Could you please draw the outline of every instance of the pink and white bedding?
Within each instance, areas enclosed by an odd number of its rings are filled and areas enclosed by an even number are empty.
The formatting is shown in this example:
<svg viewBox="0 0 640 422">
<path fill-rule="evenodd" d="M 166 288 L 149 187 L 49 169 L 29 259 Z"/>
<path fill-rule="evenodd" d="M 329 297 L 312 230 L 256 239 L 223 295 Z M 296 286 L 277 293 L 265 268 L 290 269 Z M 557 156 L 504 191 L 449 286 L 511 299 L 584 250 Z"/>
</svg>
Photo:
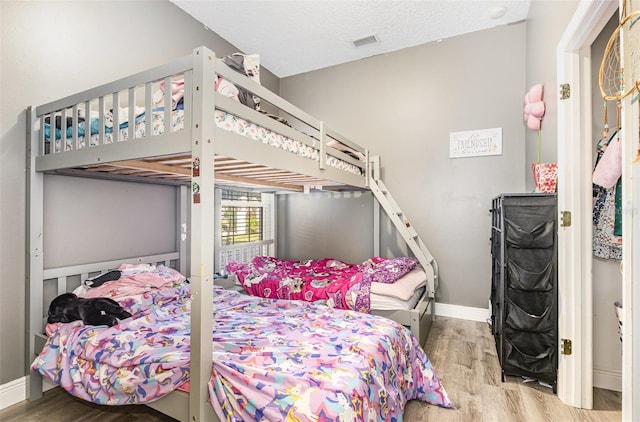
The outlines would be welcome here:
<svg viewBox="0 0 640 422">
<path fill-rule="evenodd" d="M 311 160 L 319 161 L 319 151 L 315 148 L 259 126 L 222 110 L 215 110 L 215 122 L 217 127 Z M 55 139 L 53 146 L 56 151 L 62 151 L 61 144 L 62 137 L 65 151 L 85 147 L 85 140 L 88 131 L 91 146 L 98 145 L 99 124 L 98 113 L 94 111 L 86 113 L 84 109 L 78 108 L 78 145 L 73 145 L 72 117 L 68 117 L 64 130 L 60 114 L 55 117 L 52 131 L 51 116 L 45 116 L 44 135 L 45 140 Z M 165 83 L 163 79 L 153 95 L 154 107 L 152 111 L 152 136 L 184 130 L 184 80 L 180 79 L 171 81 L 171 94 L 172 120 L 168 126 L 165 121 L 164 104 Z M 259 55 L 234 54 L 220 59 L 233 69 L 259 83 Z M 254 96 L 219 76 L 215 85 L 215 90 L 226 97 L 231 98 L 257 110 L 260 108 L 260 98 Z M 129 141 L 129 109 L 121 106 L 118 110 L 119 141 Z M 330 166 L 359 176 L 362 172 L 360 168 L 326 153 L 326 163 Z M 134 138 L 143 138 L 145 134 L 145 125 L 146 113 L 144 107 L 135 106 Z M 108 110 L 104 117 L 105 143 L 114 143 L 114 110 Z M 329 145 L 352 156 L 364 161 L 364 155 L 332 139 Z M 284 121 L 277 116 L 270 115 L 278 120 Z"/>
<path fill-rule="evenodd" d="M 454 407 L 429 360 L 409 330 L 390 320 L 363 313 L 337 310 L 318 304 L 257 298 L 215 287 L 214 292 L 213 366 L 211 379 L 208 384 L 211 403 L 221 420 L 238 421 L 264 420 L 335 421 L 375 420 L 380 421 L 402 420 L 405 401 L 416 399 L 444 407 Z M 115 405 L 150 402 L 185 384 L 189 377 L 189 282 L 177 282 L 168 288 L 163 281 L 144 288 L 141 282 L 136 289 L 126 285 L 129 279 L 124 275 L 120 280 L 105 283 L 103 294 L 120 299 L 120 303 L 135 314 L 114 327 L 82 325 L 81 321 L 55 326 L 44 348 L 32 365 L 32 369 L 41 373 L 75 396 L 97 403 Z"/>
<path fill-rule="evenodd" d="M 220 128 L 299 156 L 317 161 L 319 160 L 319 153 L 315 148 L 294 140 L 250 122 L 224 111 L 215 110 L 215 123 Z M 330 155 L 326 155 L 326 162 L 331 167 L 354 174 L 362 174 L 359 167 Z M 152 116 L 153 120 L 152 124 L 153 136 L 165 133 L 164 110 L 158 109 L 153 111 Z M 172 112 L 172 118 L 171 131 L 175 133 L 184 129 L 184 111 L 179 109 Z M 78 137 L 78 146 L 74 148 L 71 130 L 69 127 L 64 143 L 65 151 L 85 147 L 85 135 Z M 136 139 L 145 137 L 145 112 L 136 118 L 134 135 Z M 128 122 L 120 123 L 120 141 L 129 141 Z M 94 146 L 98 144 L 98 134 L 97 129 L 92 131 L 89 145 Z M 114 138 L 113 130 L 105 132 L 105 143 L 112 143 Z M 60 151 L 60 139 L 58 134 L 55 143 L 56 151 Z M 124 108 L 121 114 L 129 116 Z"/>
<path fill-rule="evenodd" d="M 389 292 L 406 300 L 422 285 L 419 274 L 425 272 L 416 269 L 418 262 L 416 258 L 409 257 L 389 258 L 374 257 L 361 264 L 348 263 L 334 258 L 327 258 L 316 260 L 284 260 L 268 256 L 256 256 L 246 263 L 231 261 L 227 263 L 227 271 L 236 275 L 240 283 L 250 295 L 261 297 L 316 302 L 340 309 L 346 309 L 370 313 L 370 293 L 373 287 L 383 292 Z M 398 282 L 404 275 L 411 275 L 406 282 Z"/>
</svg>

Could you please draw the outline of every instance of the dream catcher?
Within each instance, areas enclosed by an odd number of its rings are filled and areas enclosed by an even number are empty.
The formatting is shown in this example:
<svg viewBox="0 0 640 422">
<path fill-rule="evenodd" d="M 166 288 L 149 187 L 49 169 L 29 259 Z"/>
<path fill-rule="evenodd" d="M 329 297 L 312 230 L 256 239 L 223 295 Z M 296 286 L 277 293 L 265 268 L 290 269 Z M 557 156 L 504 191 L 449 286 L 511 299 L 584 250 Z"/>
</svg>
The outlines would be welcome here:
<svg viewBox="0 0 640 422">
<path fill-rule="evenodd" d="M 605 104 L 605 110 L 608 101 L 615 101 L 617 106 L 617 132 L 619 137 L 620 129 L 620 112 L 623 99 L 630 95 L 634 96 L 632 102 L 637 102 L 640 95 L 640 79 L 637 79 L 640 73 L 640 42 L 640 11 L 636 11 L 626 15 L 626 1 L 623 6 L 620 22 L 612 34 L 606 47 L 599 72 L 599 85 Z M 629 81 L 625 82 L 625 75 L 620 55 L 622 38 L 631 53 L 628 69 Z M 635 161 L 640 161 L 640 136 Z M 608 130 L 605 113 L 605 131 Z M 640 106 L 639 110 L 638 123 L 640 126 Z"/>
</svg>

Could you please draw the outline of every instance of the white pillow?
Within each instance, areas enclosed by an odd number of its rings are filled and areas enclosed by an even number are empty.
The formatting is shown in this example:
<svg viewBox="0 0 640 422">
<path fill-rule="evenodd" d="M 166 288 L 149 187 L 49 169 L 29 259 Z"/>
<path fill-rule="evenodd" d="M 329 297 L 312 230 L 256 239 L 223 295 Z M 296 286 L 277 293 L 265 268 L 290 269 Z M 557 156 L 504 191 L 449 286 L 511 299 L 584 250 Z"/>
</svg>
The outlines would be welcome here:
<svg viewBox="0 0 640 422">
<path fill-rule="evenodd" d="M 426 285 L 427 277 L 425 272 L 421 267 L 417 266 L 409 272 L 400 278 L 395 282 L 390 284 L 374 282 L 371 283 L 371 292 L 380 295 L 391 296 L 403 300 L 408 300 L 413 294 L 415 290 Z"/>
</svg>

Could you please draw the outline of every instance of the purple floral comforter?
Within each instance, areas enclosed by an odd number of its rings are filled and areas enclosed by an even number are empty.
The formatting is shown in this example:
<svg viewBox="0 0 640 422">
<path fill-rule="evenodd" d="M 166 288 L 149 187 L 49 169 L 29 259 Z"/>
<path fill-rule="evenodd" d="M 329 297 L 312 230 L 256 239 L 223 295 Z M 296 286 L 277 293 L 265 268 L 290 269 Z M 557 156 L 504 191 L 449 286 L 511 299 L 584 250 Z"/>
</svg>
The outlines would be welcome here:
<svg viewBox="0 0 640 422">
<path fill-rule="evenodd" d="M 417 259 L 412 257 L 388 258 L 374 257 L 361 264 L 354 264 L 331 258 L 298 261 L 284 260 L 268 256 L 257 256 L 247 263 L 231 261 L 227 264 L 227 270 L 237 276 L 244 289 L 253 296 L 322 303 L 335 308 L 370 313 L 370 290 L 372 282 L 392 283 L 415 267 L 418 263 Z"/>
<path fill-rule="evenodd" d="M 401 420 L 405 403 L 413 398 L 444 407 L 453 406 L 428 358 L 410 331 L 391 320 L 363 313 L 333 309 L 319 304 L 257 298 L 214 287 L 213 369 L 208 385 L 211 403 L 221 420 L 240 421 L 264 420 L 341 421 L 367 420 L 388 421 Z M 63 324 L 56 328 L 31 368 L 41 373 L 75 396 L 97 403 L 116 405 L 150 402 L 185 384 L 189 377 L 190 304 L 188 283 L 153 293 L 162 295 L 161 300 L 151 300 L 148 308 L 112 327 L 83 325 L 79 322 Z"/>
</svg>

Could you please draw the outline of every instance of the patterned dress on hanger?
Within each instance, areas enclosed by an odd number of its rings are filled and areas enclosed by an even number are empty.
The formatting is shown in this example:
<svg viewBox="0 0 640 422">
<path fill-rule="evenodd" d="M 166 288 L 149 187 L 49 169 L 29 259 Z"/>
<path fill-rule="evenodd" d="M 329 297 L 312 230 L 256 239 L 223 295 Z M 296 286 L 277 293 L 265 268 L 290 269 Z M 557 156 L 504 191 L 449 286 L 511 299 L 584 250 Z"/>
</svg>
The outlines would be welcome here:
<svg viewBox="0 0 640 422">
<path fill-rule="evenodd" d="M 615 230 L 616 224 L 616 218 L 620 219 L 620 208 L 621 178 L 612 188 L 605 188 L 593 183 L 593 195 L 594 199 L 593 214 L 593 253 L 595 257 L 606 259 L 611 259 L 622 260 L 622 236 L 618 235 Z M 596 165 L 602 156 L 606 147 L 605 140 L 610 139 L 605 131 L 605 135 L 597 145 L 597 152 Z"/>
</svg>

